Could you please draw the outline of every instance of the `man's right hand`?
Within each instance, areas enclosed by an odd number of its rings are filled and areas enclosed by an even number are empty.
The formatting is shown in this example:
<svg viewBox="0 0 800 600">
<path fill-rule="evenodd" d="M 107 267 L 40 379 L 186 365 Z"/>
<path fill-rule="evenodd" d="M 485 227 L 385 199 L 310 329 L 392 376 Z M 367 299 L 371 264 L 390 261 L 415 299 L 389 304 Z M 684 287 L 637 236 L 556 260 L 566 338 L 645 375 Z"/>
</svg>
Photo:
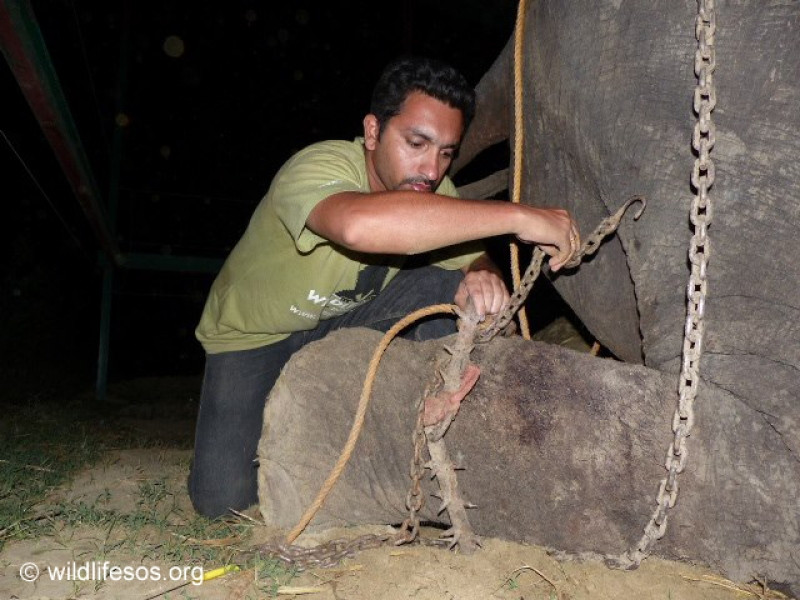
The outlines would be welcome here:
<svg viewBox="0 0 800 600">
<path fill-rule="evenodd" d="M 522 231 L 517 233 L 517 237 L 523 242 L 537 244 L 550 258 L 548 262 L 553 272 L 560 270 L 574 255 L 580 249 L 580 236 L 577 224 L 572 218 L 568 211 L 558 208 L 541 208 L 524 206 L 526 219 Z"/>
</svg>

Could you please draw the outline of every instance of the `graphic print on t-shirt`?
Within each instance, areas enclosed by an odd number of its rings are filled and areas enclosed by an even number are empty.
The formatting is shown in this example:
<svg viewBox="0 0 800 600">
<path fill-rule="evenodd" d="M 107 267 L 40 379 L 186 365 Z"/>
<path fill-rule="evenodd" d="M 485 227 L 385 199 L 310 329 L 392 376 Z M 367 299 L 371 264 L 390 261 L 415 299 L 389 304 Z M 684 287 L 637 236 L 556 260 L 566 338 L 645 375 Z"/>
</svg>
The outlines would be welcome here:
<svg viewBox="0 0 800 600">
<path fill-rule="evenodd" d="M 381 288 L 388 272 L 389 267 L 385 265 L 366 265 L 359 272 L 354 289 L 348 290 L 342 290 L 332 294 L 323 309 L 320 318 L 325 319 L 341 315 L 373 299 Z"/>
</svg>

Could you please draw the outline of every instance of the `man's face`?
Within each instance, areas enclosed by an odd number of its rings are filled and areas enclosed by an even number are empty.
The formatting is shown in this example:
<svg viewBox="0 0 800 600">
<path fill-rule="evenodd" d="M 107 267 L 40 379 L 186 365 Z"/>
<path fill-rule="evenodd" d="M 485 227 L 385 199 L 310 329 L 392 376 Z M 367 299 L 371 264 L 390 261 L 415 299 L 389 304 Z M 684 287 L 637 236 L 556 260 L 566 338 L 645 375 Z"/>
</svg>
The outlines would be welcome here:
<svg viewBox="0 0 800 600">
<path fill-rule="evenodd" d="M 401 190 L 432 192 L 436 190 L 452 161 L 463 134 L 463 117 L 461 111 L 421 92 L 413 92 L 405 99 L 400 112 L 385 124 L 382 133 L 375 115 L 367 115 L 364 120 L 367 173 L 371 192 Z"/>
</svg>

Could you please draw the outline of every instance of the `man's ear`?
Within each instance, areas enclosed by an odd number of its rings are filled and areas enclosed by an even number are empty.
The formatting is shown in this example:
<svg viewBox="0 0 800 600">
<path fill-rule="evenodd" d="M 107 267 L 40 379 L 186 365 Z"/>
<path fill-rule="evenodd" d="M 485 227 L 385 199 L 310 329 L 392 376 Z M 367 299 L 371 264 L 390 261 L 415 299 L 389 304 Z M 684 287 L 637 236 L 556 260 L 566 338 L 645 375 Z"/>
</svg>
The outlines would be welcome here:
<svg viewBox="0 0 800 600">
<path fill-rule="evenodd" d="M 377 117 L 373 114 L 367 114 L 363 120 L 364 132 L 365 148 L 370 151 L 374 150 L 379 140 L 380 132 L 380 124 Z"/>
</svg>

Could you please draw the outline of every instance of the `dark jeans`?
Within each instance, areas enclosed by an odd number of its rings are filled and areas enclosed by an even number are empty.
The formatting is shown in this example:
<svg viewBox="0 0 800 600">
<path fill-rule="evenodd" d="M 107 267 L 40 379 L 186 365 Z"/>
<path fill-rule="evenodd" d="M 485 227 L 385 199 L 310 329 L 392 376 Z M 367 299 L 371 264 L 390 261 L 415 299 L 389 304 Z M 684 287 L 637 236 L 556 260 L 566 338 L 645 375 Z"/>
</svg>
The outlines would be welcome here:
<svg viewBox="0 0 800 600">
<path fill-rule="evenodd" d="M 308 343 L 320 339 L 334 329 L 362 326 L 384 331 L 415 309 L 438 303 L 451 303 L 463 276 L 462 271 L 448 271 L 435 267 L 421 267 L 401 271 L 375 299 L 345 315 L 321 322 L 315 330 L 295 333 L 278 343 L 250 350 L 207 355 L 195 437 L 194 458 L 189 479 L 189 494 L 196 511 L 213 519 L 226 513 L 229 509 L 242 510 L 257 502 L 257 446 L 261 435 L 264 405 L 280 371 L 292 354 Z M 402 336 L 419 341 L 446 336 L 457 331 L 453 317 L 444 316 L 425 319 L 413 325 Z"/>
</svg>

